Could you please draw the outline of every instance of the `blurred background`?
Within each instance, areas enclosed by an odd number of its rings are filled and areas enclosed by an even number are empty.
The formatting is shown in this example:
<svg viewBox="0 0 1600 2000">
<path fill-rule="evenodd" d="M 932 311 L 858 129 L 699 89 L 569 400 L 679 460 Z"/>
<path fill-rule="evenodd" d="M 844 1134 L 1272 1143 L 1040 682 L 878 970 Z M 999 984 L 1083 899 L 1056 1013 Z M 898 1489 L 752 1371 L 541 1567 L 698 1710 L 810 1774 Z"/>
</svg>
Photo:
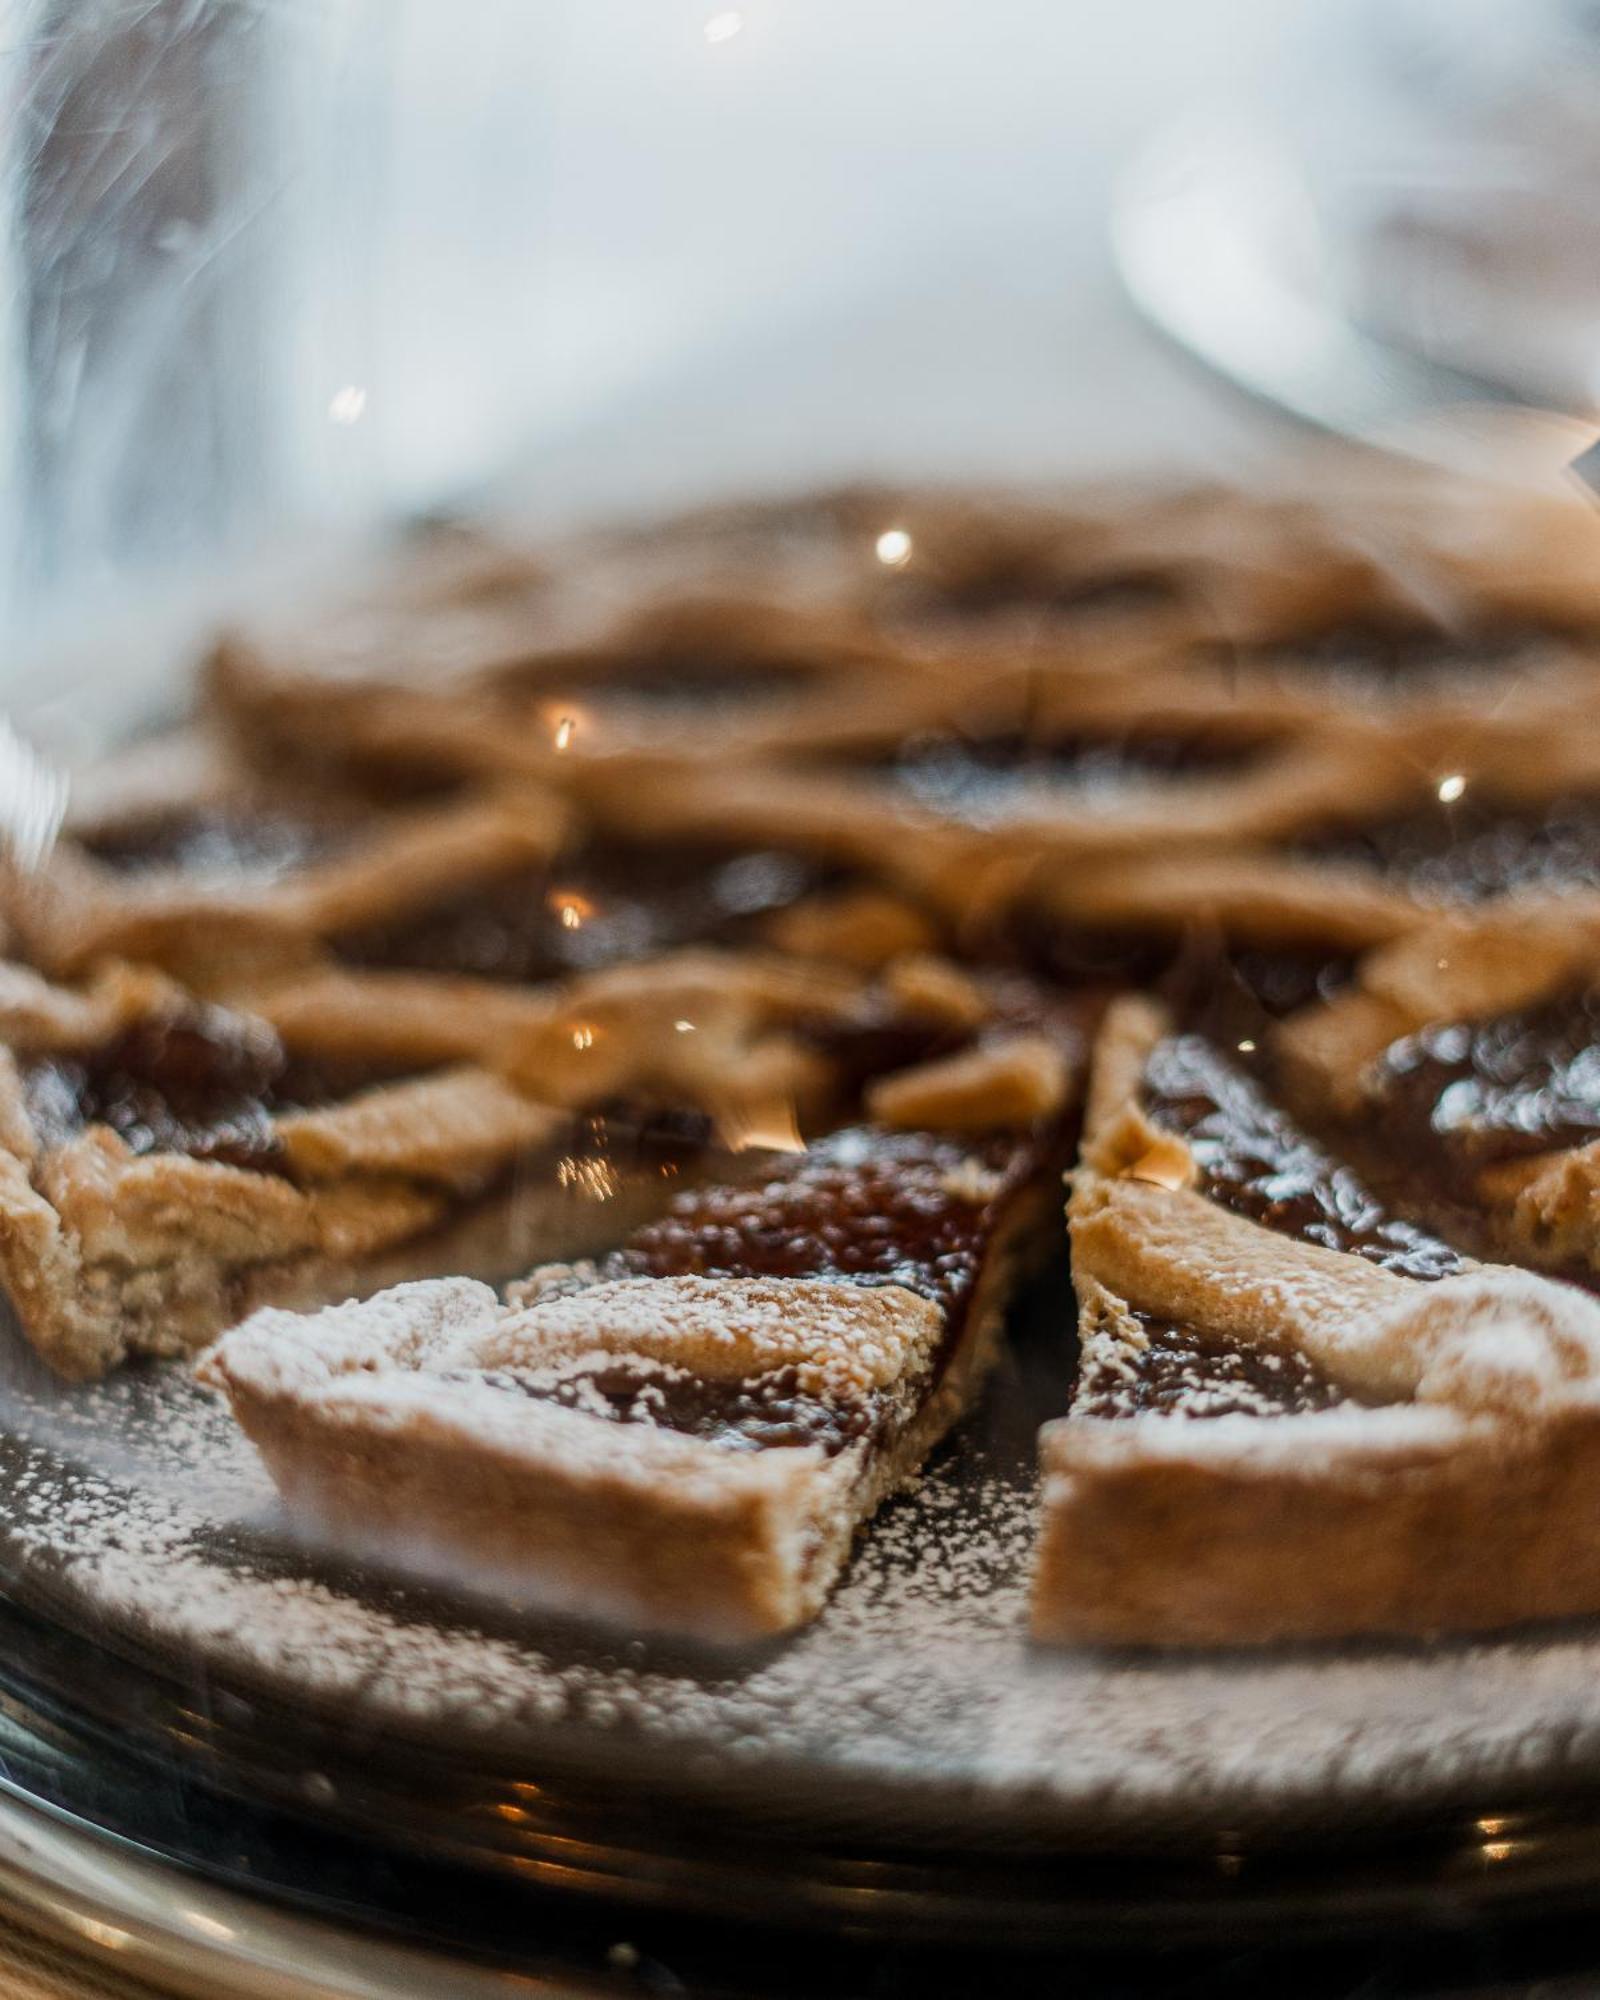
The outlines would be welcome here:
<svg viewBox="0 0 1600 2000">
<path fill-rule="evenodd" d="M 1037 0 L 456 0 L 5 0 L 6 277 L 0 436 L 6 463 L 0 606 L 14 676 L 49 634 L 105 621 L 126 640 L 132 608 L 182 577 L 209 587 L 248 559 L 422 512 L 494 502 L 554 519 L 857 473 L 1051 475 L 1142 461 L 1229 465 L 1283 441 L 1277 424 L 1189 356 L 1330 427 L 1371 435 L 1420 406 L 1532 401 L 1587 413 L 1600 294 L 1600 11 L 1591 0 L 1129 0 L 1113 9 Z"/>
</svg>

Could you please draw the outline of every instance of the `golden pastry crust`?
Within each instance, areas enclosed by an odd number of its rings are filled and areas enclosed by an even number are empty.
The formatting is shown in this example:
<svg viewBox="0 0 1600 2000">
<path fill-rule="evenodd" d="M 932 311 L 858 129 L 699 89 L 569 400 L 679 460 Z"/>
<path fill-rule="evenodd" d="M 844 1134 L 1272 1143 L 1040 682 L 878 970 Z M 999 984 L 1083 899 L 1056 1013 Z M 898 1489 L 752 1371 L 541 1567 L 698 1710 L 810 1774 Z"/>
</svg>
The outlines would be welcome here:
<svg viewBox="0 0 1600 2000">
<path fill-rule="evenodd" d="M 1466 1265 L 1429 1282 L 1231 1211 L 1209 1193 L 1200 1157 L 1141 1100 L 1146 1065 L 1172 1024 L 1148 1002 L 1124 1002 L 1108 1019 L 1091 1092 L 1084 1150 L 1069 1206 L 1084 1353 L 1077 1406 L 1043 1433 L 1044 1503 L 1033 1629 L 1046 1640 L 1231 1646 L 1372 1632 L 1422 1635 L 1595 1610 L 1600 1601 L 1600 1539 L 1582 1532 L 1600 1490 L 1600 1310 L 1588 1295 L 1517 1270 Z M 1195 1348 L 1166 1395 L 1142 1406 L 1134 1385 L 1168 1325 Z M 1203 1355 L 1220 1350 L 1268 1361 L 1267 1387 L 1209 1386 Z M 1318 1393 L 1274 1407 L 1273 1369 L 1313 1369 Z"/>
</svg>

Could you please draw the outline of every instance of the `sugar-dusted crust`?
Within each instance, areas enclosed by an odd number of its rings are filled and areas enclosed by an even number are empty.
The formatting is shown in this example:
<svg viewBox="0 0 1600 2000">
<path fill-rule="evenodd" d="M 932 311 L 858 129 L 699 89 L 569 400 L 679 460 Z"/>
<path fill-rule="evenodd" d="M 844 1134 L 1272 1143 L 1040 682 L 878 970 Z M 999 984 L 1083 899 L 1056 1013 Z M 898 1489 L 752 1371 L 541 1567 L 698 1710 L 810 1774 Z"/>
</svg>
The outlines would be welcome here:
<svg viewBox="0 0 1600 2000">
<path fill-rule="evenodd" d="M 563 1266 L 535 1274 L 504 1308 L 486 1288 L 449 1281 L 406 1288 L 308 1318 L 262 1313 L 224 1337 L 202 1362 L 202 1377 L 224 1390 L 300 1527 L 337 1543 L 582 1615 L 724 1643 L 759 1638 L 808 1621 L 822 1606 L 862 1522 L 913 1474 L 979 1388 L 994 1355 L 1017 1268 L 1041 1228 L 1040 1202 L 1013 1201 L 988 1245 L 953 1350 L 939 1305 L 897 1284 L 863 1285 L 817 1278 L 639 1277 L 608 1280 Z M 872 1422 L 831 1455 L 817 1443 L 737 1449 L 668 1428 L 534 1399 L 486 1380 L 623 1356 L 717 1383 L 787 1368 L 806 1395 L 847 1410 L 871 1398 Z"/>
<path fill-rule="evenodd" d="M 1197 1404 L 1103 1415 L 1077 1410 L 1046 1428 L 1041 1443 L 1045 1490 L 1033 1628 L 1041 1639 L 1153 1644 L 1252 1644 L 1370 1632 L 1420 1635 L 1592 1611 L 1600 1606 L 1600 1535 L 1587 1532 L 1600 1498 L 1600 1306 L 1583 1293 L 1513 1269 L 1468 1266 L 1431 1284 L 1273 1229 L 1208 1199 L 1188 1142 L 1150 1117 L 1139 1101 L 1145 1061 L 1170 1024 L 1147 1002 L 1125 1002 L 1109 1017 L 1091 1091 L 1085 1148 L 1069 1205 L 1087 1382 L 1135 1373 L 1152 1318 L 1246 1350 L 1297 1357 L 1329 1385 L 1333 1407 L 1206 1416 Z"/>
</svg>

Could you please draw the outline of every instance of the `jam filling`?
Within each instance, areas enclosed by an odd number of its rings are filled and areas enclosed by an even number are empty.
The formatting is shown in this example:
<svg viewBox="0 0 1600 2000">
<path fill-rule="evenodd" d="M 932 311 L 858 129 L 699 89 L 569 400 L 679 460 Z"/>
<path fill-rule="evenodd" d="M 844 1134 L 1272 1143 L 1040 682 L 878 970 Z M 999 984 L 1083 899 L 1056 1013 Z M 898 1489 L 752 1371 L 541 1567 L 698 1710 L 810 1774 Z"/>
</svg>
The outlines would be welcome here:
<svg viewBox="0 0 1600 2000">
<path fill-rule="evenodd" d="M 959 1344 L 983 1261 L 1004 1212 L 1041 1165 L 1039 1146 L 1016 1136 L 964 1142 L 931 1132 L 892 1133 L 861 1127 L 841 1131 L 778 1163 L 761 1179 L 688 1189 L 596 1266 L 599 1281 L 687 1276 L 814 1279 L 904 1287 L 935 1303 L 943 1315 L 942 1339 L 927 1380 L 931 1389 Z M 802 1392 L 792 1366 L 744 1378 L 707 1378 L 642 1357 L 624 1355 L 573 1371 L 504 1371 L 477 1378 L 497 1386 L 625 1422 L 652 1422 L 740 1450 L 783 1444 L 819 1444 L 832 1456 L 859 1438 L 880 1435 L 892 1412 L 889 1399 L 876 1393 L 831 1403 Z"/>
<path fill-rule="evenodd" d="M 1200 1191 L 1222 1207 L 1299 1240 L 1357 1255 L 1401 1275 L 1426 1280 L 1448 1277 L 1464 1267 L 1460 1254 L 1421 1228 L 1390 1213 L 1350 1168 L 1315 1145 L 1203 1036 L 1186 1034 L 1166 1038 L 1153 1049 L 1145 1073 L 1145 1105 L 1157 1123 L 1187 1139 L 1200 1171 Z"/>
<path fill-rule="evenodd" d="M 550 979 L 649 957 L 690 943 L 732 941 L 756 919 L 786 906 L 834 879 L 830 870 L 803 857 L 776 851 L 752 851 L 700 844 L 632 845 L 616 842 L 591 845 L 567 862 L 516 871 L 414 916 L 349 932 L 334 942 L 340 958 L 360 966 L 448 973 L 520 982 Z"/>
<path fill-rule="evenodd" d="M 686 1190 L 659 1216 L 601 1261 L 602 1278 L 701 1276 L 811 1278 L 899 1285 L 930 1299 L 951 1317 L 964 1313 L 1001 1211 L 1036 1170 L 1040 1156 L 1036 1143 L 1013 1135 L 964 1141 L 932 1132 L 852 1128 L 830 1135 L 805 1151 L 787 1157 L 763 1179 Z M 984 1176 L 981 1200 L 971 1198 L 974 1173 Z"/>
<path fill-rule="evenodd" d="M 79 843 L 101 863 L 126 875 L 172 871 L 218 883 L 237 881 L 265 884 L 332 853 L 344 842 L 339 830 L 283 811 L 235 809 L 219 806 L 176 808 L 132 827 L 82 836 Z"/>
<path fill-rule="evenodd" d="M 1535 809 L 1501 808 L 1468 790 L 1455 804 L 1430 798 L 1412 811 L 1362 829 L 1324 835 L 1300 844 L 1299 851 L 1311 858 L 1372 869 L 1422 895 L 1445 901 L 1474 901 L 1518 891 L 1549 890 L 1600 883 L 1600 794 L 1572 794 Z"/>
<path fill-rule="evenodd" d="M 62 1144 L 92 1124 L 109 1126 L 136 1155 L 175 1153 L 269 1173 L 282 1167 L 282 1150 L 272 1122 L 275 1112 L 319 1107 L 386 1077 L 369 1065 L 338 1064 L 293 1058 L 269 1026 L 198 1005 L 181 1015 L 137 1022 L 88 1053 L 36 1059 L 23 1067 L 24 1094 L 35 1128 L 47 1145 Z"/>
<path fill-rule="evenodd" d="M 1137 567 L 1074 572 L 1054 548 L 998 541 L 989 547 L 968 548 L 963 559 L 920 566 L 916 558 L 898 581 L 901 595 L 923 612 L 942 612 L 957 618 L 984 617 L 1010 610 L 1065 614 L 1075 616 L 1139 614 L 1164 609 L 1180 601 L 1182 593 L 1175 578 L 1163 570 Z"/>
<path fill-rule="evenodd" d="M 1211 949 L 1191 949 L 1175 963 L 1161 990 L 1181 1019 L 1214 1040 L 1235 1046 L 1259 1038 L 1272 1024 L 1313 1003 L 1330 999 L 1348 983 L 1354 972 L 1354 957 L 1326 949 L 1286 947 L 1238 947 L 1221 953 Z"/>
<path fill-rule="evenodd" d="M 489 1385 L 622 1423 L 643 1423 L 691 1436 L 732 1451 L 819 1445 L 830 1458 L 879 1429 L 887 1411 L 887 1399 L 875 1394 L 834 1403 L 801 1390 L 797 1368 L 787 1366 L 744 1377 L 708 1378 L 645 1357 L 618 1355 L 565 1371 L 497 1371 L 478 1378 Z"/>
<path fill-rule="evenodd" d="M 1206 1336 L 1194 1329 L 1135 1310 L 1133 1316 L 1145 1333 L 1145 1345 L 1119 1349 L 1120 1367 L 1102 1363 L 1085 1370 L 1073 1402 L 1073 1415 L 1122 1420 L 1144 1414 L 1174 1414 L 1197 1420 L 1236 1414 L 1263 1416 L 1302 1414 L 1332 1408 L 1347 1400 L 1341 1390 L 1309 1360 L 1295 1352 L 1246 1347 Z"/>
<path fill-rule="evenodd" d="M 1478 1021 L 1433 1025 L 1390 1046 L 1375 1066 L 1371 1084 L 1384 1118 L 1385 1148 L 1400 1160 L 1421 1158 L 1467 1185 L 1478 1167 L 1600 1139 L 1600 991 L 1573 989 L 1528 1009 Z"/>
<path fill-rule="evenodd" d="M 1258 747 L 1197 736 L 1165 735 L 1036 739 L 1020 733 L 977 739 L 946 737 L 914 740 L 901 748 L 884 767 L 896 786 L 920 804 L 973 825 L 991 824 L 1070 795 L 1074 802 L 1089 808 L 1114 808 L 1128 793 L 1153 780 L 1232 773 L 1248 768 L 1258 757 Z"/>
</svg>

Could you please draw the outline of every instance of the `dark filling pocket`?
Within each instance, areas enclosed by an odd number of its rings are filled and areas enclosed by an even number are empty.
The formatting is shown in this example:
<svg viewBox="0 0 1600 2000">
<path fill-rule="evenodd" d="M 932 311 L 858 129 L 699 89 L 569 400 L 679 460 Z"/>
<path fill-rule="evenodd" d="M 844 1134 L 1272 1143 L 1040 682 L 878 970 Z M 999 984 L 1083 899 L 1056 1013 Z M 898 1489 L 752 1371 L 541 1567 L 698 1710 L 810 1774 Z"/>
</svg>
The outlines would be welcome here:
<svg viewBox="0 0 1600 2000">
<path fill-rule="evenodd" d="M 21 1067 L 31 1121 L 46 1144 L 59 1144 L 94 1123 L 110 1127 L 136 1154 L 175 1153 L 268 1172 L 281 1169 L 283 1153 L 272 1123 L 275 1112 L 326 1106 L 375 1083 L 394 1080 L 395 1071 L 367 1064 L 296 1058 L 267 1024 L 201 1005 L 179 1015 L 149 1018 L 132 1025 L 89 1052 L 34 1059 Z"/>
<path fill-rule="evenodd" d="M 1569 794 L 1537 808 L 1503 807 L 1470 786 L 1455 802 L 1429 797 L 1410 812 L 1381 820 L 1369 827 L 1328 832 L 1299 843 L 1296 851 L 1318 861 L 1369 869 L 1421 895 L 1443 901 L 1470 902 L 1515 892 L 1593 886 L 1600 882 L 1600 794 Z"/>
<path fill-rule="evenodd" d="M 1177 1414 L 1201 1420 L 1236 1414 L 1267 1416 L 1302 1414 L 1334 1407 L 1347 1400 L 1342 1391 L 1308 1359 L 1294 1352 L 1242 1346 L 1137 1310 L 1132 1315 L 1147 1335 L 1144 1345 L 1118 1347 L 1118 1366 L 1091 1363 L 1082 1376 L 1072 1404 L 1073 1415 L 1107 1419 L 1125 1419 L 1144 1414 Z"/>
<path fill-rule="evenodd" d="M 1354 1254 L 1406 1277 L 1426 1280 L 1447 1277 L 1464 1268 L 1461 1255 L 1437 1237 L 1390 1212 L 1353 1169 L 1322 1149 L 1266 1098 L 1260 1087 L 1200 1035 L 1184 1034 L 1158 1042 L 1146 1065 L 1145 1105 L 1155 1122 L 1187 1139 L 1200 1172 L 1200 1191 L 1220 1206 L 1295 1239 Z"/>
<path fill-rule="evenodd" d="M 131 875 L 168 869 L 219 883 L 238 881 L 264 885 L 349 845 L 349 831 L 280 811 L 232 810 L 219 806 L 175 809 L 128 826 L 80 837 L 79 844 L 106 866 Z"/>
<path fill-rule="evenodd" d="M 526 983 L 629 962 L 692 943 L 736 940 L 754 921 L 837 879 L 832 871 L 803 857 L 774 850 L 753 851 L 676 843 L 632 844 L 600 842 L 564 861 L 509 873 L 410 917 L 348 932 L 333 942 L 340 958 L 357 965 L 466 975 Z"/>
<path fill-rule="evenodd" d="M 568 1369 L 495 1371 L 479 1377 L 447 1375 L 444 1379 L 481 1380 L 490 1386 L 616 1422 L 649 1424 L 736 1451 L 819 1445 L 829 1457 L 882 1430 L 890 1408 L 887 1398 L 874 1393 L 834 1403 L 801 1390 L 798 1370 L 790 1365 L 741 1378 L 710 1378 L 639 1356 L 620 1355 Z"/>
<path fill-rule="evenodd" d="M 1386 1147 L 1398 1160 L 1414 1160 L 1444 1174 L 1456 1192 L 1467 1188 L 1476 1169 L 1486 1165 L 1600 1139 L 1600 991 L 1572 989 L 1535 1007 L 1475 1022 L 1436 1024 L 1390 1046 L 1374 1066 L 1369 1086 L 1382 1118 Z"/>
<path fill-rule="evenodd" d="M 1088 807 L 1112 806 L 1131 790 L 1159 781 L 1239 773 L 1259 761 L 1260 745 L 1193 733 L 1039 738 L 1015 732 L 977 738 L 949 735 L 912 739 L 876 766 L 884 780 L 915 803 L 974 825 L 994 824 L 1054 800 L 1068 799 Z"/>
</svg>

